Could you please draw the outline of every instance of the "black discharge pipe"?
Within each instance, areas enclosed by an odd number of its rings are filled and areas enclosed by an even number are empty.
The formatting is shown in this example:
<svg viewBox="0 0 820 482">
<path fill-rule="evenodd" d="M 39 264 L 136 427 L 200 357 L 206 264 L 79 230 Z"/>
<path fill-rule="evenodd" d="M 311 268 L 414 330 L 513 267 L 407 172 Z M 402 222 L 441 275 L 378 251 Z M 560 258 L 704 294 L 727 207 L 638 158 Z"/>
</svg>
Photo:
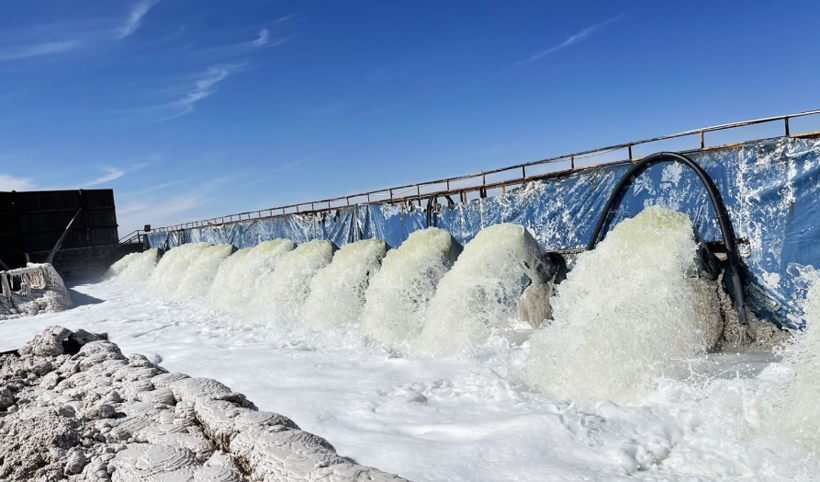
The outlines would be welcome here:
<svg viewBox="0 0 820 482">
<path fill-rule="evenodd" d="M 428 200 L 426 211 L 426 227 L 434 227 L 438 224 L 435 219 L 435 210 L 438 205 L 438 197 L 443 196 L 448 200 L 448 206 L 452 206 L 455 204 L 452 198 L 448 193 L 443 192 L 432 195 Z"/>
<path fill-rule="evenodd" d="M 737 249 L 733 227 L 720 193 L 710 176 L 696 163 L 688 157 L 672 152 L 661 152 L 651 155 L 639 161 L 633 165 L 620 181 L 611 195 L 586 247 L 587 251 L 594 249 L 605 226 L 609 224 L 625 194 L 636 178 L 652 165 L 668 161 L 681 163 L 692 169 L 699 177 L 708 193 L 722 233 L 726 251 L 728 264 L 726 269 L 728 278 L 727 289 L 737 311 L 740 325 L 747 325 L 746 305 L 741 278 L 741 262 Z"/>
</svg>

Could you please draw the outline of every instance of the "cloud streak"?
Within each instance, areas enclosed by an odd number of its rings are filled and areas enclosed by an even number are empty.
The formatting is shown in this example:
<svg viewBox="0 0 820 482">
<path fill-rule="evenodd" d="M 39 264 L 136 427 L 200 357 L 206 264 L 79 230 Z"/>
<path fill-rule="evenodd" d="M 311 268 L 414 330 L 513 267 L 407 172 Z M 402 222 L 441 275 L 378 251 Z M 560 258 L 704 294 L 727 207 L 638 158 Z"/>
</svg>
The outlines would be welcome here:
<svg viewBox="0 0 820 482">
<path fill-rule="evenodd" d="M 196 81 L 194 88 L 177 100 L 160 107 L 169 110 L 171 114 L 163 120 L 170 120 L 187 114 L 193 111 L 195 104 L 217 92 L 217 85 L 230 75 L 236 72 L 247 64 L 226 64 L 213 66 L 209 67 L 202 77 Z"/>
<path fill-rule="evenodd" d="M 268 43 L 269 32 L 266 28 L 258 31 L 258 38 L 252 42 L 252 46 L 258 47 L 262 46 Z"/>
<path fill-rule="evenodd" d="M 35 184 L 31 178 L 20 178 L 4 174 L 0 174 L 0 191 L 13 191 L 11 190 L 20 191 L 31 190 L 35 188 Z"/>
<path fill-rule="evenodd" d="M 141 0 L 132 9 L 125 24 L 121 28 L 117 37 L 119 39 L 125 38 L 133 34 L 140 28 L 143 19 L 154 5 L 155 6 L 161 0 Z"/>
<path fill-rule="evenodd" d="M 625 15 L 619 15 L 619 16 L 609 19 L 601 23 L 587 27 L 581 30 L 569 37 L 559 44 L 548 48 L 529 57 L 529 58 L 516 62 L 513 67 L 533 62 L 538 60 L 545 56 L 571 46 L 579 43 L 587 39 L 598 30 L 606 26 L 622 19 Z"/>
<path fill-rule="evenodd" d="M 83 187 L 89 187 L 107 183 L 114 180 L 118 179 L 124 175 L 124 171 L 120 169 L 116 168 L 109 167 L 105 167 L 102 169 L 108 173 L 89 182 L 84 184 Z"/>
<path fill-rule="evenodd" d="M 78 40 L 66 40 L 62 41 L 46 42 L 28 46 L 24 46 L 0 51 L 0 61 L 5 61 L 18 60 L 61 53 L 72 50 L 78 47 L 82 42 Z"/>
</svg>

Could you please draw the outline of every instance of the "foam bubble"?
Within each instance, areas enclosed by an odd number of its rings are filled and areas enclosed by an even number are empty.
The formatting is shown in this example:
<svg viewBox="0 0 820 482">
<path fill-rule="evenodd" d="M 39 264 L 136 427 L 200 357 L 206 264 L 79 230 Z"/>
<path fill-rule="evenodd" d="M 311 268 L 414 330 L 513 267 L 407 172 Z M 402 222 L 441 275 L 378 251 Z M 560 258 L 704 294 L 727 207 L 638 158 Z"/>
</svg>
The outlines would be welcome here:
<svg viewBox="0 0 820 482">
<path fill-rule="evenodd" d="M 690 281 L 697 271 L 695 256 L 697 247 L 691 222 L 686 215 L 652 206 L 631 219 L 621 222 L 595 250 L 580 254 L 566 280 L 557 287 L 557 295 L 552 298 L 554 321 L 541 327 L 531 339 L 529 357 L 522 374 L 523 380 L 531 386 L 561 398 L 570 397 L 591 400 L 612 400 L 622 404 L 635 404 L 654 389 L 657 377 L 684 375 L 692 357 L 706 353 L 707 344 L 698 315 L 709 311 L 697 308 L 700 303 L 714 303 L 713 298 L 703 299 Z"/>
<path fill-rule="evenodd" d="M 259 279 L 273 272 L 278 261 L 282 255 L 294 249 L 296 245 L 289 239 L 276 239 L 260 243 L 255 247 L 238 250 L 221 264 L 207 295 L 207 300 L 216 308 L 235 313 L 242 313 L 258 288 Z"/>
<path fill-rule="evenodd" d="M 511 224 L 499 224 L 482 229 L 472 241 L 468 243 L 451 270 L 441 280 L 427 310 L 427 321 L 418 339 L 413 342 L 413 350 L 418 353 L 443 356 L 458 353 L 469 346 L 483 343 L 494 333 L 506 333 L 517 324 L 517 303 L 532 274 L 528 270 L 539 263 L 542 253 L 536 242 L 522 226 Z"/>
<path fill-rule="evenodd" d="M 311 284 L 311 289 L 303 310 L 303 320 L 306 324 L 316 328 L 334 328 L 356 323 L 364 306 L 365 294 L 369 281 L 379 270 L 381 262 L 387 251 L 387 246 L 383 241 L 371 239 L 360 241 L 346 245 L 336 252 L 330 265 L 315 276 Z"/>
<path fill-rule="evenodd" d="M 426 317 L 426 304 L 433 297 L 438 282 L 451 267 L 453 258 L 453 251 L 457 245 L 450 234 L 436 227 L 413 232 L 399 248 L 389 251 L 383 260 L 382 268 L 371 280 L 365 295 L 366 301 L 361 319 L 360 328 L 363 333 L 380 342 L 391 343 L 403 342 L 418 335 L 423 327 Z"/>
</svg>

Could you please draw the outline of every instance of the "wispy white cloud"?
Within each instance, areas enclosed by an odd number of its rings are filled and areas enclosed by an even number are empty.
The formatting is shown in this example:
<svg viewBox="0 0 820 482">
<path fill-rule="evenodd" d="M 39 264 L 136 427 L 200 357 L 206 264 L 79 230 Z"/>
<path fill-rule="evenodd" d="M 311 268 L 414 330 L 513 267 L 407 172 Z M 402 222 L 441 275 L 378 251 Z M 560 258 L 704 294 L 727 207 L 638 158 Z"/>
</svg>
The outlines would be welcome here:
<svg viewBox="0 0 820 482">
<path fill-rule="evenodd" d="M 32 45 L 15 47 L 15 48 L 0 50 L 0 61 L 18 60 L 60 53 L 72 50 L 78 47 L 83 43 L 79 40 L 66 40 L 62 41 L 57 41 L 40 43 Z"/>
<path fill-rule="evenodd" d="M 269 32 L 267 28 L 260 30 L 258 33 L 258 38 L 252 42 L 252 45 L 257 47 L 262 46 L 268 43 Z"/>
<path fill-rule="evenodd" d="M 533 62 L 538 60 L 545 56 L 583 41 L 587 39 L 598 30 L 606 26 L 622 19 L 624 16 L 623 14 L 616 17 L 612 18 L 600 23 L 583 29 L 569 37 L 559 44 L 548 48 L 529 57 L 529 58 L 516 62 L 512 67 Z"/>
<path fill-rule="evenodd" d="M 131 10 L 125 24 L 121 28 L 117 37 L 120 39 L 125 38 L 133 34 L 140 28 L 143 19 L 153 6 L 154 6 L 161 0 L 141 0 Z"/>
<path fill-rule="evenodd" d="M 217 90 L 217 85 L 230 75 L 236 72 L 247 64 L 224 64 L 209 67 L 203 75 L 195 82 L 195 86 L 179 99 L 159 107 L 162 110 L 169 112 L 163 120 L 170 120 L 187 114 L 192 112 L 196 103 L 214 94 Z"/>
<path fill-rule="evenodd" d="M 274 24 L 280 24 L 292 19 L 297 16 L 298 12 L 291 12 L 279 18 L 274 21 Z"/>
<path fill-rule="evenodd" d="M 34 181 L 30 178 L 17 177 L 0 173 L 0 191 L 13 191 L 11 190 L 20 191 L 31 190 L 35 188 Z"/>
<path fill-rule="evenodd" d="M 121 169 L 112 167 L 103 167 L 103 170 L 108 173 L 89 182 L 82 184 L 83 187 L 90 187 L 98 185 L 107 183 L 120 178 L 126 173 Z"/>
</svg>

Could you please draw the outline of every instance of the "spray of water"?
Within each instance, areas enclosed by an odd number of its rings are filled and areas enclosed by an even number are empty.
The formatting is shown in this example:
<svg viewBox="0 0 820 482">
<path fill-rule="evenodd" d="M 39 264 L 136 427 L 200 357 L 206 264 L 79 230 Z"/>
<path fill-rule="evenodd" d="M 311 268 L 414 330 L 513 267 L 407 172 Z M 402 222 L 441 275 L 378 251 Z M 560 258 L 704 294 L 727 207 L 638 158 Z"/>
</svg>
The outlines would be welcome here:
<svg viewBox="0 0 820 482">
<path fill-rule="evenodd" d="M 518 323 L 516 306 L 525 286 L 534 275 L 531 270 L 540 260 L 542 253 L 537 243 L 522 225 L 500 224 L 485 228 L 467 245 L 452 268 L 441 280 L 427 310 L 427 320 L 421 335 L 412 344 L 413 350 L 417 353 L 441 356 L 456 354 L 469 346 L 484 343 L 492 333 L 505 334 Z"/>
<path fill-rule="evenodd" d="M 141 253 L 132 253 L 125 256 L 112 265 L 106 275 L 106 278 L 116 277 L 126 281 L 132 282 L 145 281 L 149 278 L 157 263 L 158 257 L 158 249 L 154 248 L 145 251 Z"/>
<path fill-rule="evenodd" d="M 311 283 L 310 293 L 304 307 L 302 319 L 306 324 L 315 328 L 336 328 L 354 324 L 358 321 L 365 301 L 365 294 L 370 278 L 376 274 L 387 251 L 387 246 L 383 241 L 372 239 L 348 244 L 335 253 L 331 264 L 316 275 Z"/>
<path fill-rule="evenodd" d="M 654 206 L 619 224 L 595 250 L 580 254 L 566 281 L 557 286 L 557 295 L 553 298 L 554 322 L 541 327 L 531 339 L 529 357 L 521 376 L 527 384 L 561 398 L 570 397 L 591 400 L 609 399 L 622 404 L 636 404 L 654 389 L 656 378 L 666 376 L 680 376 L 685 373 L 691 358 L 705 352 L 707 343 L 697 315 L 706 311 L 697 306 L 714 301 L 702 299 L 688 281 L 696 274 L 696 246 L 691 222 L 686 215 Z"/>
<path fill-rule="evenodd" d="M 151 289 L 160 294 L 167 296 L 174 296 L 179 286 L 179 282 L 180 278 L 184 273 L 199 256 L 205 250 L 212 246 L 204 242 L 187 244 L 168 250 L 163 256 L 152 273 L 149 279 L 149 285 Z"/>
<path fill-rule="evenodd" d="M 283 254 L 293 250 L 296 246 L 290 239 L 277 239 L 263 242 L 252 248 L 241 249 L 234 253 L 221 264 L 207 295 L 207 300 L 216 308 L 235 313 L 242 313 L 257 289 L 258 280 L 273 272 L 277 262 Z"/>
<path fill-rule="evenodd" d="M 774 422 L 770 428 L 782 437 L 796 441 L 800 446 L 814 453 L 820 453 L 820 412 L 817 407 L 820 403 L 820 272 L 804 266 L 802 275 L 803 281 L 810 284 L 804 306 L 806 318 L 806 329 L 796 334 L 793 340 L 779 351 L 788 370 L 787 380 L 774 395 L 775 399 L 770 408 L 773 413 L 768 418 Z"/>
<path fill-rule="evenodd" d="M 301 313 L 302 307 L 310 292 L 311 281 L 317 273 L 331 263 L 335 247 L 331 242 L 323 240 L 314 240 L 281 255 L 273 272 L 264 275 L 260 278 L 255 292 L 248 307 L 249 316 L 264 318 L 268 320 L 273 319 L 280 322 L 295 322 Z"/>
<path fill-rule="evenodd" d="M 230 256 L 234 249 L 229 243 L 205 248 L 200 253 L 185 271 L 179 274 L 178 286 L 176 290 L 173 294 L 177 299 L 190 299 L 203 296 L 207 293 L 215 276 L 221 264 Z"/>
<path fill-rule="evenodd" d="M 428 228 L 411 234 L 399 248 L 389 251 L 382 262 L 382 268 L 371 280 L 365 295 L 366 301 L 362 314 L 360 326 L 362 333 L 378 341 L 385 343 L 403 342 L 418 335 L 425 324 L 427 303 L 433 297 L 438 282 L 451 267 L 459 248 L 458 243 L 445 231 L 435 228 Z"/>
</svg>

